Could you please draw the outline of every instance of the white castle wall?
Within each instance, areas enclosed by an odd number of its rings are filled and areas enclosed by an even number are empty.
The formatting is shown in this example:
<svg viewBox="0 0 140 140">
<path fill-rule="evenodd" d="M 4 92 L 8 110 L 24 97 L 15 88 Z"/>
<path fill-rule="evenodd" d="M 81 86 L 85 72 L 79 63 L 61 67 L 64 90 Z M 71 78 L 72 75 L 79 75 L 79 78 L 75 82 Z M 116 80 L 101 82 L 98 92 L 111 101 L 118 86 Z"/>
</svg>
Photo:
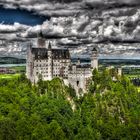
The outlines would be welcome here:
<svg viewBox="0 0 140 140">
<path fill-rule="evenodd" d="M 30 47 L 27 53 L 27 59 L 26 74 L 28 79 L 30 79 L 32 83 L 37 83 L 39 74 L 41 74 L 43 80 L 51 80 L 55 77 L 58 77 L 63 78 L 65 84 L 67 85 L 71 84 L 70 85 L 76 90 L 77 96 L 81 96 L 79 95 L 80 91 L 82 93 L 86 92 L 87 87 L 86 86 L 88 81 L 91 77 L 92 75 L 92 71 L 94 68 L 98 68 L 98 54 L 96 50 L 94 49 L 91 59 L 91 66 L 85 67 L 79 67 L 80 63 L 80 61 L 79 59 L 77 65 L 71 65 L 71 59 L 58 59 L 60 60 L 54 59 L 53 61 L 51 48 L 49 49 L 48 50 L 48 59 L 40 60 L 34 60 L 34 56 L 31 52 L 31 47 Z M 70 68 L 71 66 L 71 70 Z"/>
<path fill-rule="evenodd" d="M 48 52 L 48 80 L 52 80 L 53 76 L 52 62 L 52 53 L 50 49 Z"/>
<path fill-rule="evenodd" d="M 80 93 L 85 93 L 87 89 L 86 85 L 87 85 L 88 80 L 92 75 L 92 69 L 90 68 L 78 68 L 75 66 L 73 66 L 71 71 L 69 72 L 68 81 L 71 86 L 76 90 L 77 96 L 79 96 L 81 95 L 78 93 L 82 92 Z"/>
</svg>

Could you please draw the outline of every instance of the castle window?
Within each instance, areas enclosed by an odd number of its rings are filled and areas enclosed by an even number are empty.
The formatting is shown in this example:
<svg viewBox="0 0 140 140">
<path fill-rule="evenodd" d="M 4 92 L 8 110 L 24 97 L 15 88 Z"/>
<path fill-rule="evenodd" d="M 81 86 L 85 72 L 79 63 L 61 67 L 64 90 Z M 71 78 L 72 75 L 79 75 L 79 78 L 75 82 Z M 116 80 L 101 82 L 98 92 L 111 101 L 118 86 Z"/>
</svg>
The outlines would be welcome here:
<svg viewBox="0 0 140 140">
<path fill-rule="evenodd" d="M 77 86 L 79 86 L 79 81 L 77 81 Z"/>
</svg>

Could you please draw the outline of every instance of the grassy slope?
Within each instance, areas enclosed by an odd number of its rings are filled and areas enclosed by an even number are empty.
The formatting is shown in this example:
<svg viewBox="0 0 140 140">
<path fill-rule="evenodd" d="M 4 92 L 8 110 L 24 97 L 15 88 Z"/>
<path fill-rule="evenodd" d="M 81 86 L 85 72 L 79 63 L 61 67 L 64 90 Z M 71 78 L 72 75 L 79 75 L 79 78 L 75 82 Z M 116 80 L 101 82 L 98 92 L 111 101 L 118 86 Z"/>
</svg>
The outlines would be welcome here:
<svg viewBox="0 0 140 140">
<path fill-rule="evenodd" d="M 138 87 L 138 91 L 140 92 L 140 87 Z"/>
<path fill-rule="evenodd" d="M 9 69 L 14 70 L 18 71 L 16 72 L 22 71 L 26 71 L 26 67 L 24 66 L 15 66 L 17 67 L 12 67 Z"/>
<path fill-rule="evenodd" d="M 7 79 L 16 78 L 20 76 L 20 74 L 0 74 L 0 78 L 3 78 L 1 79 L 6 78 Z"/>
<path fill-rule="evenodd" d="M 11 67 L 10 69 L 15 71 L 17 73 L 15 74 L 0 74 L 0 79 L 6 78 L 7 79 L 15 78 L 19 77 L 21 72 L 25 72 L 26 71 L 26 67 L 24 66 L 17 66 L 15 67 Z"/>
<path fill-rule="evenodd" d="M 137 75 L 132 74 L 134 75 L 129 74 L 125 74 L 126 76 L 131 78 L 140 77 L 140 75 L 136 74 Z"/>
</svg>

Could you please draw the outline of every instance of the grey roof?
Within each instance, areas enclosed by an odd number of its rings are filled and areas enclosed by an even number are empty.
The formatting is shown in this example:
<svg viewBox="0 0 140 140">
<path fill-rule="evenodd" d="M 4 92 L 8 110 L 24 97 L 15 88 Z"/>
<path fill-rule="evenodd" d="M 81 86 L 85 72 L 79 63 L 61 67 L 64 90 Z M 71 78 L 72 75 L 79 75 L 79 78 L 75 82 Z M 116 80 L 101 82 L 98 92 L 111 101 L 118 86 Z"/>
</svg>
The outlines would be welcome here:
<svg viewBox="0 0 140 140">
<path fill-rule="evenodd" d="M 91 64 L 86 64 L 82 65 L 77 65 L 77 68 L 84 68 L 82 69 L 87 68 L 91 68 Z"/>
<path fill-rule="evenodd" d="M 72 64 L 69 68 L 69 70 L 72 70 L 73 65 L 74 66 L 78 69 L 79 69 L 79 68 L 84 70 L 87 69 L 91 68 L 91 64 L 87 64 L 81 65 Z"/>
<path fill-rule="evenodd" d="M 97 48 L 96 49 L 95 47 L 91 50 L 97 52 L 98 51 Z"/>
<path fill-rule="evenodd" d="M 36 55 L 35 56 L 35 59 L 47 59 L 48 57 L 48 50 L 45 48 L 32 48 L 31 50 L 32 54 Z"/>
<path fill-rule="evenodd" d="M 52 58 L 55 59 L 70 59 L 70 54 L 68 49 L 51 49 L 52 53 Z M 35 56 L 35 59 L 48 59 L 48 49 L 46 48 L 32 48 L 31 50 L 32 54 L 36 55 Z"/>
</svg>

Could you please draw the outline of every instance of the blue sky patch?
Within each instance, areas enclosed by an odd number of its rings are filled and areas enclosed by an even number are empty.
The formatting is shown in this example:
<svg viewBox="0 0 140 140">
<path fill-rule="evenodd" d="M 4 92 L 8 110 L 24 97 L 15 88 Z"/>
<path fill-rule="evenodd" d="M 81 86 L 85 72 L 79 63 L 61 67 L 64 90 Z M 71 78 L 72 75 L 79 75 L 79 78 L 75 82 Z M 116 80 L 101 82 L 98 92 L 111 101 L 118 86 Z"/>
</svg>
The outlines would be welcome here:
<svg viewBox="0 0 140 140">
<path fill-rule="evenodd" d="M 14 22 L 19 22 L 17 23 L 33 26 L 42 24 L 46 19 L 47 21 L 47 17 L 43 17 L 36 15 L 31 12 L 25 11 L 26 10 L 12 9 L 8 9 L 0 8 L 0 23 L 7 24 L 14 24 Z"/>
</svg>

